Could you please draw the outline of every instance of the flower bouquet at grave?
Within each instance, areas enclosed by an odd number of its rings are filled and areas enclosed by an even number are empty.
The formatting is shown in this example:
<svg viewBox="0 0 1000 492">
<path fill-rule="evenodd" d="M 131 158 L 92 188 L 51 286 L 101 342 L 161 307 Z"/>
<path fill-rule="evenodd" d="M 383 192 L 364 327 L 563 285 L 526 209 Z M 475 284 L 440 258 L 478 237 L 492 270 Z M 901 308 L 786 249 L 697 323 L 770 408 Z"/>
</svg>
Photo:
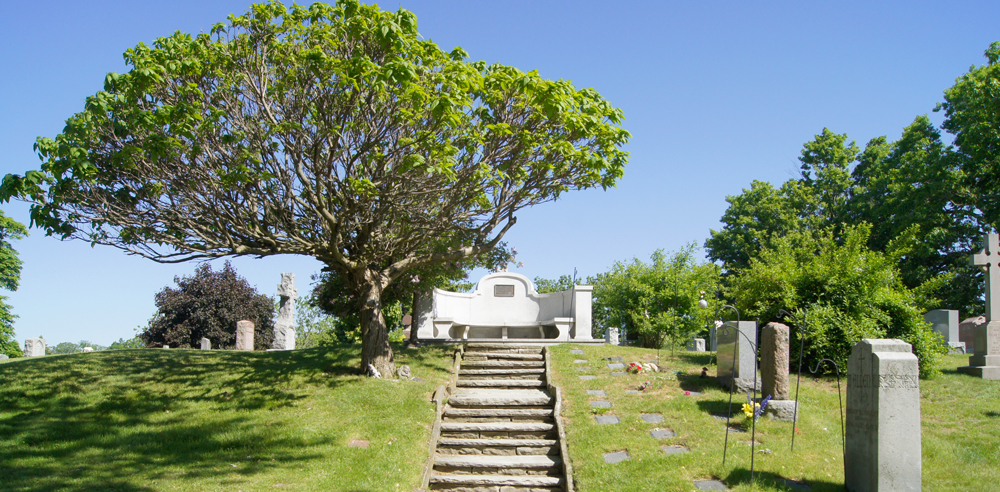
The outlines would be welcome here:
<svg viewBox="0 0 1000 492">
<path fill-rule="evenodd" d="M 756 422 L 764 412 L 771 397 L 771 394 L 766 397 L 759 403 L 754 401 L 749 391 L 747 391 L 747 403 L 743 404 L 742 409 L 746 418 L 743 426 L 749 428 L 753 422 Z"/>
<path fill-rule="evenodd" d="M 643 366 L 638 362 L 631 362 L 626 368 L 626 372 L 633 374 L 637 374 L 645 370 Z"/>
</svg>

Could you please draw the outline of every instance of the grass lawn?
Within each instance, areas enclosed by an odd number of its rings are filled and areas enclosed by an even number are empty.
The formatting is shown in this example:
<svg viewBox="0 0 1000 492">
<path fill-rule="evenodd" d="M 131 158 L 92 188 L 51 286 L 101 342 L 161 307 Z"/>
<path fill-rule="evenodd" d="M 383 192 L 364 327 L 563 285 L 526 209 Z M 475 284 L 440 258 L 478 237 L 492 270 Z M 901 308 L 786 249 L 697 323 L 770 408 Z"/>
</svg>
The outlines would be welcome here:
<svg viewBox="0 0 1000 492">
<path fill-rule="evenodd" d="M 726 464 L 722 465 L 726 423 L 712 416 L 726 414 L 730 395 L 710 379 L 699 378 L 702 367 L 709 366 L 709 375 L 715 374 L 711 353 L 659 352 L 662 372 L 612 377 L 603 357 L 623 356 L 625 362 L 655 360 L 657 351 L 628 347 L 562 345 L 552 349 L 556 382 L 563 390 L 568 443 L 578 492 L 694 490 L 693 480 L 718 478 L 734 491 L 792 491 L 781 479 L 802 480 L 815 491 L 843 491 L 843 457 L 836 378 L 803 376 L 800 393 L 801 410 L 794 451 L 790 451 L 792 424 L 761 418 L 756 425 L 755 485 L 750 482 L 750 433 L 730 433 Z M 943 491 L 1000 490 L 1000 381 L 986 381 L 955 373 L 954 368 L 967 363 L 967 356 L 947 356 L 944 375 L 921 383 L 923 490 Z M 602 454 L 627 450 L 631 459 L 615 464 L 605 464 Z M 740 409 L 747 397 L 736 393 L 733 400 L 733 423 L 745 420 Z M 617 415 L 622 422 L 616 425 L 597 425 L 594 416 L 598 413 Z M 677 444 L 689 447 L 690 453 L 666 455 L 660 446 Z M 656 428 L 674 430 L 676 438 L 654 439 L 649 433 Z M 644 413 L 661 413 L 663 423 L 646 423 L 639 417 Z M 590 400 L 610 400 L 611 409 L 591 409 Z M 648 379 L 652 387 L 639 394 L 626 394 Z M 605 390 L 607 397 L 589 396 L 587 390 Z M 573 355 L 569 349 L 583 349 L 587 355 Z M 579 380 L 580 375 L 595 375 L 596 380 Z M 702 395 L 684 396 L 685 391 L 698 392 Z M 842 383 L 846 405 L 846 378 Z M 589 360 L 587 364 L 573 363 L 579 359 Z"/>
<path fill-rule="evenodd" d="M 359 366 L 359 346 L 286 352 L 254 352 L 141 349 L 2 361 L 0 374 L 0 491 L 254 491 L 258 490 L 411 491 L 419 485 L 427 453 L 427 443 L 435 415 L 429 395 L 449 377 L 451 349 L 430 346 L 419 350 L 397 350 L 397 364 L 408 364 L 423 382 L 396 382 L 359 377 L 352 368 Z M 353 439 L 370 441 L 368 448 L 348 446 Z"/>
</svg>

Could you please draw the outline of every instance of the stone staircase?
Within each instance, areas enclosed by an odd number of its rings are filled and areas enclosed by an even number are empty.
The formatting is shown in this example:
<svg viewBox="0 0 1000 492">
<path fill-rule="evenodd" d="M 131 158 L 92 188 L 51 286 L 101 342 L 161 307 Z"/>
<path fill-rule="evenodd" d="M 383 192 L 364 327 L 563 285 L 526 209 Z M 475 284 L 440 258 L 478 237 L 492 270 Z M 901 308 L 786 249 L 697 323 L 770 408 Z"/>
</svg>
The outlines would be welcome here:
<svg viewBox="0 0 1000 492">
<path fill-rule="evenodd" d="M 424 488 L 457 492 L 531 492 L 572 491 L 572 474 L 566 458 L 565 439 L 558 418 L 561 402 L 559 389 L 548 383 L 547 349 L 539 346 L 501 343 L 469 343 L 456 353 L 454 369 L 457 376 L 451 387 L 438 390 L 438 419 L 432 434 L 431 453 L 424 479 Z"/>
</svg>

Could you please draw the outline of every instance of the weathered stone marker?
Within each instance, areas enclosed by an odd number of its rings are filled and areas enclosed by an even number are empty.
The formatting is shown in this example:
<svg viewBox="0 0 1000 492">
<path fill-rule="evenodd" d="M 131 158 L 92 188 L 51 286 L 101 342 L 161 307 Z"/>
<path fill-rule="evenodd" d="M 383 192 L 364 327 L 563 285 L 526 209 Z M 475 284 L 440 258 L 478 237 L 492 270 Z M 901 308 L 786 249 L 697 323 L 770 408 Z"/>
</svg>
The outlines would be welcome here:
<svg viewBox="0 0 1000 492">
<path fill-rule="evenodd" d="M 38 338 L 26 338 L 24 344 L 24 357 L 31 357 L 44 356 L 46 347 L 45 340 L 40 337 Z"/>
<path fill-rule="evenodd" d="M 765 414 L 776 420 L 791 421 L 795 418 L 796 404 L 795 400 L 789 400 L 789 349 L 790 331 L 787 325 L 772 322 L 766 325 L 761 332 L 760 362 L 761 382 L 761 391 L 763 396 L 772 396 L 765 410 Z"/>
<path fill-rule="evenodd" d="M 93 348 L 88 346 L 89 347 L 83 347 L 82 352 L 85 353 L 90 353 L 94 352 L 94 350 Z"/>
<path fill-rule="evenodd" d="M 237 329 L 235 350 L 248 351 L 254 350 L 254 323 L 247 320 L 244 320 L 237 322 Z"/>
<path fill-rule="evenodd" d="M 0 360 L 5 360 L 9 359 L 9 356 L 5 354 L 0 354 Z"/>
<path fill-rule="evenodd" d="M 985 325 L 987 321 L 985 316 L 969 317 L 962 321 L 959 326 L 959 341 L 965 344 L 966 353 L 973 354 L 975 353 L 975 341 L 974 343 L 975 332 L 978 326 Z"/>
<path fill-rule="evenodd" d="M 756 341 L 756 322 L 750 321 L 730 321 L 725 323 L 718 329 L 717 380 L 723 387 L 737 391 L 745 391 L 754 388 L 756 379 L 756 389 L 760 388 L 760 378 L 756 378 L 756 356 L 754 350 L 754 345 Z"/>
<path fill-rule="evenodd" d="M 615 327 L 608 327 L 607 330 L 605 339 L 606 343 L 613 345 L 619 345 L 619 328 Z"/>
<path fill-rule="evenodd" d="M 984 238 L 984 250 L 972 256 L 972 264 L 981 267 L 985 274 L 986 324 L 976 327 L 974 334 L 975 355 L 970 356 L 969 366 L 959 367 L 959 371 L 968 374 L 990 380 L 1000 380 L 1000 320 L 996 319 L 1000 316 L 1000 234 L 987 234 Z"/>
<path fill-rule="evenodd" d="M 894 339 L 864 339 L 854 346 L 848 364 L 845 466 L 845 485 L 850 492 L 921 491 L 921 437 L 918 358 L 912 353 L 910 344 Z"/>
<path fill-rule="evenodd" d="M 210 339 L 206 338 L 202 338 L 200 341 L 200 349 L 203 350 L 211 350 L 211 343 Z"/>
<path fill-rule="evenodd" d="M 705 342 L 704 338 L 695 338 L 690 342 L 686 345 L 687 351 L 702 352 L 706 351 Z"/>
<path fill-rule="evenodd" d="M 933 331 L 942 335 L 942 336 L 952 352 L 965 353 L 965 349 L 964 344 L 960 341 L 959 326 L 959 312 L 956 310 L 939 309 L 930 311 L 924 314 L 924 320 L 932 325 Z"/>
<path fill-rule="evenodd" d="M 278 286 L 279 306 L 279 311 L 278 318 L 274 326 L 274 337 L 272 348 L 279 350 L 293 350 L 295 347 L 295 327 L 294 323 L 295 301 L 297 298 L 297 292 L 294 285 L 295 281 L 295 277 L 294 273 L 281 273 L 281 282 Z"/>
</svg>

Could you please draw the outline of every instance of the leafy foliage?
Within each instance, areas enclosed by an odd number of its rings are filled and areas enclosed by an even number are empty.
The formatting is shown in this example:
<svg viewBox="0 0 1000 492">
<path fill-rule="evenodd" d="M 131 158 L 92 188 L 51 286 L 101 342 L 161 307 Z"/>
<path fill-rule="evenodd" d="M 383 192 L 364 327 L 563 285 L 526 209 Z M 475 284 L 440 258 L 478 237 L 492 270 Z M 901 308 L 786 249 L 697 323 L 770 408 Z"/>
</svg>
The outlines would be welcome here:
<svg viewBox="0 0 1000 492">
<path fill-rule="evenodd" d="M 27 236 L 27 230 L 24 225 L 6 216 L 0 210 L 0 288 L 16 292 L 19 283 L 22 264 L 17 252 L 12 246 L 11 241 Z M 11 306 L 7 304 L 5 296 L 0 296 L 0 353 L 5 354 L 10 357 L 21 357 L 23 353 L 16 339 L 14 329 L 14 322 L 17 317 L 11 310 Z"/>
<path fill-rule="evenodd" d="M 693 243 L 667 257 L 661 249 L 653 253 L 648 264 L 634 258 L 630 263 L 616 262 L 610 271 L 587 280 L 594 285 L 594 319 L 598 335 L 609 327 L 616 326 L 638 333 L 640 344 L 645 347 L 661 347 L 665 339 L 676 345 L 701 329 L 704 315 L 697 307 L 702 292 L 714 290 L 718 282 L 718 269 L 715 264 L 698 262 L 695 256 L 697 248 Z"/>
<path fill-rule="evenodd" d="M 85 347 L 89 347 L 96 351 L 101 351 L 106 350 L 109 348 L 100 345 L 94 344 L 86 340 L 82 340 L 78 343 L 68 342 L 62 342 L 53 346 L 46 347 L 46 353 L 52 355 L 77 353 L 82 352 Z"/>
<path fill-rule="evenodd" d="M 560 292 L 572 289 L 576 285 L 581 285 L 582 279 L 575 279 L 571 276 L 567 275 L 561 275 L 558 279 L 554 280 L 535 277 L 534 282 L 537 293 L 549 293 Z"/>
<path fill-rule="evenodd" d="M 117 341 L 112 343 L 108 348 L 110 350 L 137 349 L 146 347 L 146 342 L 145 344 L 140 336 L 136 336 L 127 340 L 121 338 Z"/>
<path fill-rule="evenodd" d="M 394 372 L 380 296 L 391 284 L 424 267 L 473 257 L 493 249 L 516 220 L 517 210 L 557 199 L 564 191 L 613 186 L 623 173 L 629 133 L 620 127 L 624 115 L 592 89 L 577 89 L 568 81 L 543 79 L 539 74 L 497 64 L 469 61 L 461 48 L 446 52 L 418 34 L 416 17 L 409 11 L 386 12 L 354 0 L 289 7 L 273 0 L 197 36 L 180 33 L 126 51 L 129 73 L 107 75 L 104 90 L 87 99 L 86 109 L 70 118 L 62 135 L 36 140 L 42 169 L 4 177 L 0 198 L 20 197 L 31 201 L 32 222 L 53 234 L 114 246 L 162 262 L 234 255 L 303 254 L 322 260 L 354 297 L 362 333 L 362 368 L 373 362 L 381 373 Z"/>
<path fill-rule="evenodd" d="M 793 338 L 792 346 L 797 347 L 799 337 L 805 337 L 805 356 L 811 365 L 823 358 L 831 358 L 844 368 L 853 346 L 863 338 L 898 338 L 910 343 L 920 362 L 921 376 L 926 377 L 936 373 L 938 359 L 946 350 L 940 335 L 933 332 L 922 316 L 927 302 L 926 295 L 946 280 L 947 276 L 938 277 L 917 291 L 903 285 L 893 256 L 871 250 L 866 246 L 870 235 L 870 226 L 863 224 L 858 226 L 847 226 L 843 232 L 843 244 L 839 244 L 829 231 L 816 236 L 806 232 L 798 232 L 775 240 L 774 247 L 763 250 L 741 274 L 732 278 L 728 293 L 745 317 L 755 317 L 761 321 L 778 319 L 778 309 L 786 309 L 794 313 L 800 324 L 792 326 Z"/>
<path fill-rule="evenodd" d="M 243 320 L 253 321 L 255 327 L 254 346 L 256 350 L 263 350 L 271 347 L 273 340 L 273 304 L 271 298 L 259 293 L 237 274 L 228 260 L 221 271 L 213 271 L 209 263 L 200 264 L 192 276 L 174 278 L 177 288 L 166 287 L 156 295 L 155 303 L 158 309 L 146 330 L 138 335 L 147 346 L 156 347 L 166 344 L 176 348 L 200 348 L 200 341 L 203 337 L 211 340 L 213 348 L 230 349 L 235 347 L 237 322 Z"/>
</svg>

